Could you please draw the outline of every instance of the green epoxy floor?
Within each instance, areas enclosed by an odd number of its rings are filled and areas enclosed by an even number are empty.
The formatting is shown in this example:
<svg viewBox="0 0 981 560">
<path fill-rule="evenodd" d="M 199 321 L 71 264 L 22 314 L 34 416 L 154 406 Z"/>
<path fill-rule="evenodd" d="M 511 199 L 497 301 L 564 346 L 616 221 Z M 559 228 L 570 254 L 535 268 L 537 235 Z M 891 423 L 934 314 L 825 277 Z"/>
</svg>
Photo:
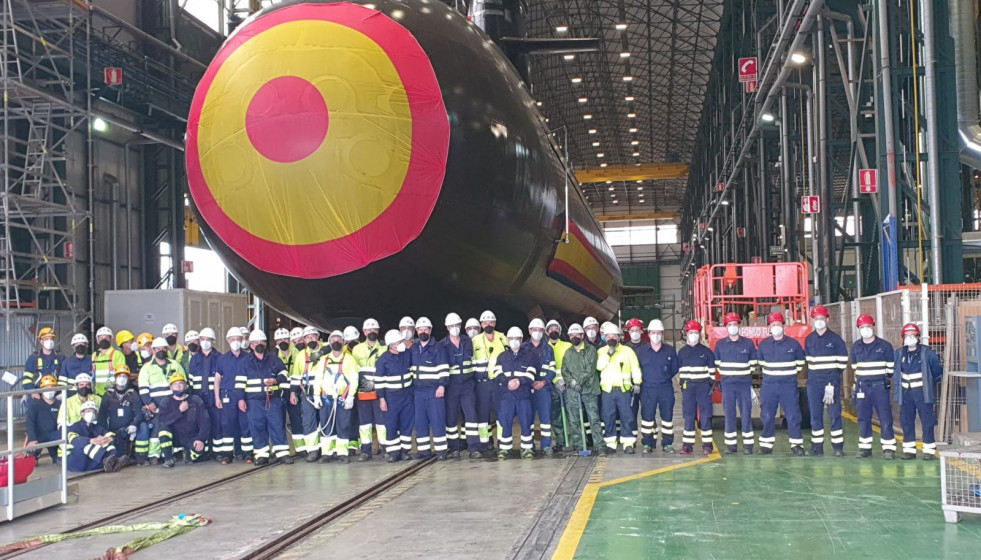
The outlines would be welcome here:
<svg viewBox="0 0 981 560">
<path fill-rule="evenodd" d="M 981 516 L 963 515 L 960 524 L 946 524 L 940 507 L 939 461 L 883 461 L 876 438 L 874 458 L 860 460 L 853 457 L 857 447 L 857 425 L 846 422 L 846 457 L 791 457 L 785 431 L 777 431 L 778 449 L 772 456 L 725 456 L 721 459 L 600 489 L 575 558 L 653 558 L 657 557 L 765 559 L 846 558 L 981 558 Z"/>
</svg>

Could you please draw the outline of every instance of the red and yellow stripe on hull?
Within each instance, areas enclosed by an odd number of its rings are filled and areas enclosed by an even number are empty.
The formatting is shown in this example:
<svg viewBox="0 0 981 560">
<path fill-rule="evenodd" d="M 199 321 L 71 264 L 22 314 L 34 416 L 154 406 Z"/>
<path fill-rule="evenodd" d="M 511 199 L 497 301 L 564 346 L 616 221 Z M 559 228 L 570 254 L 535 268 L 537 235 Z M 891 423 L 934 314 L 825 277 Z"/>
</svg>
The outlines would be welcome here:
<svg viewBox="0 0 981 560">
<path fill-rule="evenodd" d="M 555 280 L 598 303 L 605 301 L 609 296 L 614 286 L 614 278 L 603 264 L 599 256 L 580 228 L 574 222 L 570 222 L 569 243 L 559 243 L 554 256 L 547 269 L 547 275 Z"/>
</svg>

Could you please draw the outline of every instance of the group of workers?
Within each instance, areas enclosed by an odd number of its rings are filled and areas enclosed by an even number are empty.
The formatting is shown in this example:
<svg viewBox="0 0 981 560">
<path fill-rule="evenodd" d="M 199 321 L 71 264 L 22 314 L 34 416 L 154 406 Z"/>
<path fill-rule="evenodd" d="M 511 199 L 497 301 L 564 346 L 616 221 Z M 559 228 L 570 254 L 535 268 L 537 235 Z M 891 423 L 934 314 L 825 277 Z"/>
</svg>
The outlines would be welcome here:
<svg viewBox="0 0 981 560">
<path fill-rule="evenodd" d="M 818 305 L 812 311 L 813 328 L 803 346 L 785 334 L 782 313 L 767 316 L 771 336 L 757 344 L 739 335 L 740 315 L 729 312 L 723 321 L 729 335 L 710 350 L 704 343 L 699 321 L 685 323 L 685 345 L 678 350 L 665 342 L 662 321 L 628 320 L 626 340 L 616 324 L 589 317 L 564 331 L 557 321 L 530 320 L 526 334 L 519 326 L 500 333 L 491 310 L 465 322 L 454 312 L 445 317 L 446 337 L 436 341 L 430 319 L 405 317 L 384 335 L 374 318 L 329 334 L 324 346 L 315 327 L 275 330 L 271 345 L 264 331 L 233 327 L 226 334 L 229 352 L 219 353 L 213 328 L 187 332 L 179 345 L 177 326 L 168 323 L 159 336 L 121 331 L 99 328 L 93 355 L 83 334 L 73 335 L 71 357 L 55 352 L 56 334 L 49 328 L 39 332 L 41 348 L 28 358 L 23 379 L 24 389 L 47 388 L 28 402 L 27 424 L 29 445 L 61 439 L 61 425 L 67 426 L 68 469 L 116 471 L 129 464 L 174 466 L 174 452 L 182 450 L 185 463 L 211 457 L 223 464 L 238 460 L 261 465 L 277 461 L 292 463 L 296 454 L 311 462 L 346 462 L 358 450 L 361 460 L 371 460 L 375 442 L 390 462 L 416 458 L 493 457 L 491 425 L 496 418 L 496 456 L 505 460 L 519 450 L 523 458 L 535 457 L 534 425 L 539 429 L 539 453 L 547 456 L 588 449 L 587 428 L 597 453 L 634 453 L 639 434 L 644 452 L 674 452 L 675 376 L 680 384 L 684 420 L 681 454 L 693 454 L 698 423 L 703 453 L 713 452 L 712 391 L 720 387 L 725 411 L 725 451 L 736 454 L 738 412 L 745 454 L 754 452 L 752 404 L 759 400 L 763 430 L 759 440 L 761 454 L 773 452 L 777 407 L 785 412 L 793 455 L 804 455 L 796 375 L 807 365 L 807 393 L 811 417 L 811 455 L 824 454 L 824 408 L 831 414 L 830 437 L 835 455 L 844 455 L 841 416 L 841 376 L 850 363 L 857 379 L 853 388 L 860 428 L 859 457 L 871 456 L 873 410 L 879 417 L 884 458 L 895 455 L 891 402 L 901 405 L 905 459 L 916 458 L 915 418 L 921 415 L 924 459 L 934 457 L 934 387 L 942 372 L 936 352 L 920 343 L 916 325 L 904 326 L 905 346 L 898 350 L 874 335 L 872 318 L 864 314 L 857 321 L 862 336 L 849 353 L 841 337 L 827 328 L 828 310 Z M 759 396 L 752 387 L 752 373 L 763 370 Z M 521 429 L 517 447 L 513 432 L 515 419 Z M 55 387 L 68 386 L 64 403 Z"/>
</svg>

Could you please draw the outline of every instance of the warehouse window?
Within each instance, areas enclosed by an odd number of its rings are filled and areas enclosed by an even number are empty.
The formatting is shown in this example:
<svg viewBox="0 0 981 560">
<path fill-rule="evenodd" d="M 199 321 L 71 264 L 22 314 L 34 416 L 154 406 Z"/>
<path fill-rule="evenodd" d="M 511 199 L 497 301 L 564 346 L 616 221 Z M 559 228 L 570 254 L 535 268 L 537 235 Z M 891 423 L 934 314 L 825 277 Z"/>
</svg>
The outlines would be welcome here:
<svg viewBox="0 0 981 560">
<path fill-rule="evenodd" d="M 612 246 L 622 246 L 668 244 L 678 243 L 678 229 L 676 224 L 638 225 L 608 227 L 604 230 L 607 241 Z"/>
</svg>

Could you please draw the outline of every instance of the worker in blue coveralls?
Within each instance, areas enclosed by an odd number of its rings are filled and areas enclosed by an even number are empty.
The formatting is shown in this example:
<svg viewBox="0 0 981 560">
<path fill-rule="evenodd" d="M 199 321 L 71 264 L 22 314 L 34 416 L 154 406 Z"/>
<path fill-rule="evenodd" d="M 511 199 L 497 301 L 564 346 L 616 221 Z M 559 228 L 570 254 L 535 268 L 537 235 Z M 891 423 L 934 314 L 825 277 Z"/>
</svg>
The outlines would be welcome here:
<svg viewBox="0 0 981 560">
<path fill-rule="evenodd" d="M 811 424 L 811 454 L 819 456 L 824 454 L 825 429 L 823 411 L 827 408 L 830 419 L 830 438 L 836 458 L 844 456 L 844 440 L 842 424 L 841 384 L 843 374 L 848 364 L 848 350 L 843 338 L 828 328 L 829 313 L 825 306 L 817 305 L 811 311 L 813 331 L 806 337 L 804 347 L 808 370 L 807 375 L 807 393 Z"/>
<path fill-rule="evenodd" d="M 756 347 L 752 340 L 739 334 L 741 318 L 737 313 L 731 312 L 724 315 L 723 322 L 727 330 L 727 337 L 717 342 L 714 351 L 717 367 L 721 380 L 721 390 L 725 418 L 724 441 L 727 453 L 732 454 L 738 451 L 736 415 L 738 410 L 741 423 L 743 450 L 745 454 L 753 454 L 755 436 L 752 421 L 753 392 L 752 385 L 752 373 L 756 369 L 758 360 Z"/>
<path fill-rule="evenodd" d="M 936 447 L 934 430 L 937 423 L 936 413 L 934 407 L 936 400 L 936 389 L 943 376 L 943 370 L 937 353 L 928 346 L 921 344 L 919 327 L 912 323 L 904 325 L 902 332 L 904 346 L 896 351 L 892 387 L 895 402 L 900 406 L 900 421 L 904 436 L 902 460 L 915 459 L 917 442 L 915 437 L 916 417 L 918 413 L 922 430 L 922 451 L 924 460 L 936 459 Z"/>
<path fill-rule="evenodd" d="M 801 427 L 802 419 L 797 379 L 798 374 L 805 364 L 805 355 L 802 347 L 796 340 L 785 335 L 785 317 L 781 312 L 770 313 L 767 320 L 771 336 L 761 341 L 758 350 L 758 357 L 763 376 L 760 399 L 763 430 L 760 439 L 760 453 L 771 454 L 775 443 L 775 424 L 778 405 L 785 413 L 791 449 L 794 456 L 804 456 Z"/>
<path fill-rule="evenodd" d="M 393 329 L 385 333 L 386 352 L 375 362 L 375 388 L 378 392 L 379 405 L 384 417 L 386 439 L 384 446 L 388 463 L 411 459 L 412 433 L 414 426 L 414 397 L 412 385 L 411 359 L 402 332 Z"/>
<path fill-rule="evenodd" d="M 852 345 L 850 360 L 855 379 L 853 393 L 860 432 L 858 458 L 871 457 L 873 440 L 872 421 L 873 410 L 876 414 L 880 424 L 880 441 L 885 459 L 895 459 L 896 443 L 890 393 L 888 385 L 890 377 L 894 374 L 895 358 L 895 350 L 888 342 L 876 336 L 874 332 L 875 320 L 869 315 L 860 315 L 856 322 L 861 338 Z"/>
<path fill-rule="evenodd" d="M 636 348 L 635 352 L 639 362 L 643 380 L 640 393 L 641 413 L 640 432 L 645 453 L 653 452 L 657 446 L 658 433 L 660 433 L 662 450 L 668 453 L 673 453 L 673 415 L 675 400 L 673 381 L 680 368 L 676 350 L 672 346 L 665 344 L 663 339 L 664 325 L 659 319 L 653 319 L 647 327 L 649 341 Z M 657 424 L 657 411 L 660 411 L 660 428 Z"/>
</svg>

